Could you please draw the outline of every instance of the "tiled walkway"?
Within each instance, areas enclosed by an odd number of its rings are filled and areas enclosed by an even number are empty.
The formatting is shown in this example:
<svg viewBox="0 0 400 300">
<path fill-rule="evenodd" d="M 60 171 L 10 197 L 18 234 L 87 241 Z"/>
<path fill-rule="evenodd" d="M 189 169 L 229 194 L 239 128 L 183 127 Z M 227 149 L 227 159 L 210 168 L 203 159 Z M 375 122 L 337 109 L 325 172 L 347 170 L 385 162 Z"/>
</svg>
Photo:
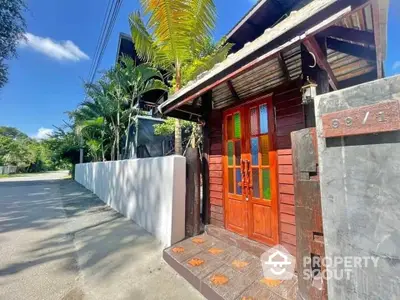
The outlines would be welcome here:
<svg viewBox="0 0 400 300">
<path fill-rule="evenodd" d="M 237 299 L 244 300 L 255 299 L 284 300 L 282 299 L 292 300 L 296 299 L 297 285 L 297 278 L 287 281 L 276 281 L 266 280 L 263 276 L 261 262 L 259 258 L 244 251 L 235 246 L 226 243 L 208 234 L 204 234 L 194 238 L 188 239 L 176 244 L 164 251 L 164 258 L 174 269 L 197 289 L 208 299 L 225 299 L 232 300 Z"/>
</svg>

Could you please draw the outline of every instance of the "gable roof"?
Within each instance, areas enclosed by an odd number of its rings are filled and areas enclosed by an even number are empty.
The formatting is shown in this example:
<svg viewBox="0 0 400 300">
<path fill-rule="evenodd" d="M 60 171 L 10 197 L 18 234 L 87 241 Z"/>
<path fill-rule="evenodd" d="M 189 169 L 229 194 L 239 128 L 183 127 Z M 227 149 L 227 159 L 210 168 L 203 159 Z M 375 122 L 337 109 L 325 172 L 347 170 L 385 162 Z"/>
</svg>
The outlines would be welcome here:
<svg viewBox="0 0 400 300">
<path fill-rule="evenodd" d="M 290 15 L 272 28 L 268 28 L 262 35 L 252 42 L 245 45 L 242 49 L 235 53 L 228 56 L 226 60 L 221 63 L 216 65 L 210 70 L 201 74 L 194 80 L 190 82 L 178 92 L 173 95 L 165 102 L 159 106 L 159 111 L 166 114 L 182 104 L 197 98 L 207 91 L 219 86 L 223 82 L 238 76 L 247 71 L 254 68 L 271 57 L 278 54 L 281 50 L 292 48 L 300 44 L 300 42 L 333 24 L 339 19 L 348 15 L 351 11 L 360 6 L 368 4 L 368 1 L 356 0 L 315 0 L 298 10 L 292 11 Z M 380 5 L 381 15 L 387 14 L 387 4 L 388 0 L 379 0 Z M 380 44 L 382 48 L 386 47 L 385 33 L 382 33 L 382 40 Z M 386 21 L 383 17 L 381 23 L 381 31 L 386 28 Z"/>
</svg>

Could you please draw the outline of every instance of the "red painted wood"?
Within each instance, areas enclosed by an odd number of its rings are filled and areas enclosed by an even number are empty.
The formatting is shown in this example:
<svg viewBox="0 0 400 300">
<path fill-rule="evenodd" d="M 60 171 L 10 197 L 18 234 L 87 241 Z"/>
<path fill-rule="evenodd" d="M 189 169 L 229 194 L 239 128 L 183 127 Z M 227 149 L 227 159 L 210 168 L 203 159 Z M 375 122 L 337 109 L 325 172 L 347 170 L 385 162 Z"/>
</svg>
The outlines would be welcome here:
<svg viewBox="0 0 400 300">
<path fill-rule="evenodd" d="M 281 193 L 280 196 L 280 203 L 283 204 L 288 204 L 294 206 L 295 204 L 295 200 L 294 195 L 287 194 Z"/>
<path fill-rule="evenodd" d="M 289 214 L 291 215 L 295 215 L 295 209 L 294 205 L 286 204 L 281 203 L 280 206 L 280 212 L 283 213 Z"/>
<path fill-rule="evenodd" d="M 284 233 L 290 234 L 295 236 L 296 234 L 296 226 L 292 224 L 282 223 L 281 224 L 281 232 Z"/>
<path fill-rule="evenodd" d="M 284 174 L 293 175 L 293 166 L 289 165 L 279 165 L 278 168 L 278 173 L 280 174 Z"/>
<path fill-rule="evenodd" d="M 296 246 L 294 246 L 285 242 L 281 242 L 280 244 L 285 247 L 285 248 L 291 255 L 296 256 Z"/>
<path fill-rule="evenodd" d="M 291 175 L 279 174 L 278 180 L 279 178 L 279 183 L 290 184 L 294 184 L 294 179 L 293 175 Z"/>
<path fill-rule="evenodd" d="M 218 213 L 211 211 L 211 219 L 215 219 L 220 221 L 224 221 L 224 217 L 222 213 Z"/>
<path fill-rule="evenodd" d="M 217 178 L 222 178 L 223 174 L 223 172 L 221 171 L 210 171 L 210 177 Z"/>
<path fill-rule="evenodd" d="M 296 246 L 296 236 L 294 235 L 288 234 L 283 232 L 281 236 L 281 238 L 282 242 L 283 242 Z"/>
<path fill-rule="evenodd" d="M 285 184 L 279 184 L 279 187 L 280 193 L 289 194 L 295 195 L 294 194 L 294 189 L 293 185 Z"/>
<path fill-rule="evenodd" d="M 210 184 L 214 184 L 223 185 L 223 178 L 221 177 L 210 177 L 209 182 Z"/>
<path fill-rule="evenodd" d="M 209 166 L 209 170 L 212 171 L 222 171 L 223 167 L 222 168 L 222 164 L 210 164 Z"/>
<path fill-rule="evenodd" d="M 223 206 L 223 199 L 214 198 L 210 198 L 210 202 L 212 205 L 219 206 Z"/>
<path fill-rule="evenodd" d="M 212 207 L 211 205 L 211 212 L 213 212 L 223 215 L 223 207 L 219 206 L 217 206 L 213 205 Z"/>
<path fill-rule="evenodd" d="M 290 155 L 281 155 L 283 156 L 278 156 L 278 164 L 281 165 L 292 165 L 292 156 Z"/>
<path fill-rule="evenodd" d="M 222 192 L 223 190 L 223 186 L 221 185 L 214 184 L 210 184 L 210 191 Z"/>
<path fill-rule="evenodd" d="M 290 224 L 295 225 L 295 217 L 294 215 L 284 214 L 286 213 L 282 213 L 280 214 L 281 222 Z"/>
<path fill-rule="evenodd" d="M 292 149 L 279 149 L 278 151 L 277 149 L 278 156 L 285 155 L 292 155 Z"/>
</svg>

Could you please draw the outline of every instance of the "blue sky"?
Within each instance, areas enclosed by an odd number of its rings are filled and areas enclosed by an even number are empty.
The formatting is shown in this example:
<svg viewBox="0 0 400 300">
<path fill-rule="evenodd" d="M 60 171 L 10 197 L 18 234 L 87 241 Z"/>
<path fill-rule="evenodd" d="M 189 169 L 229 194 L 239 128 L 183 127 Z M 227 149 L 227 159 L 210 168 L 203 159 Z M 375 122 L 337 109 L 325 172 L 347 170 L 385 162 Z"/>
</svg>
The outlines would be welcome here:
<svg viewBox="0 0 400 300">
<path fill-rule="evenodd" d="M 108 0 L 56 0 L 27 0 L 29 10 L 25 15 L 27 20 L 30 45 L 34 45 L 35 49 L 27 46 L 18 48 L 19 58 L 9 62 L 10 69 L 9 82 L 0 92 L 0 125 L 13 126 L 32 136 L 37 135 L 41 136 L 55 125 L 60 125 L 66 117 L 65 112 L 74 109 L 84 98 L 82 86 L 88 76 L 103 18 L 107 5 Z M 388 57 L 385 65 L 386 75 L 392 75 L 400 72 L 400 55 L 398 50 L 400 46 L 400 3 L 396 0 L 391 0 L 391 6 L 389 19 L 388 46 Z M 215 0 L 218 11 L 218 18 L 215 37 L 218 38 L 227 33 L 255 2 L 251 0 Z M 109 68 L 115 61 L 117 42 L 119 32 L 129 32 L 128 15 L 138 8 L 139 0 L 124 0 L 123 4 L 99 70 Z"/>
</svg>

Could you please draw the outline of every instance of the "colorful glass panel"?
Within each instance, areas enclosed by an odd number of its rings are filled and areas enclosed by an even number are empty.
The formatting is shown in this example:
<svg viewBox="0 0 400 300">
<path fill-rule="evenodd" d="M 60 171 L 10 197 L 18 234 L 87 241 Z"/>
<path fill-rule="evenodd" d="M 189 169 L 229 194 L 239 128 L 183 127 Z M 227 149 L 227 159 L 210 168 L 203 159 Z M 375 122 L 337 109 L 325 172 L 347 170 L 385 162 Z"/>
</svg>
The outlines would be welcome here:
<svg viewBox="0 0 400 300">
<path fill-rule="evenodd" d="M 242 193 L 242 188 L 239 184 L 242 180 L 241 169 L 237 168 L 236 171 L 236 194 L 241 195 Z"/>
<path fill-rule="evenodd" d="M 231 115 L 227 117 L 227 139 L 233 139 L 233 124 L 232 115 Z"/>
<path fill-rule="evenodd" d="M 241 142 L 240 140 L 235 142 L 235 164 L 236 166 L 240 166 L 241 156 Z"/>
<path fill-rule="evenodd" d="M 260 137 L 260 142 L 261 162 L 263 166 L 265 166 L 269 165 L 269 137 L 268 135 L 264 135 Z"/>
<path fill-rule="evenodd" d="M 250 119 L 251 135 L 258 135 L 259 133 L 258 116 L 258 109 L 256 108 L 252 108 L 250 111 Z"/>
<path fill-rule="evenodd" d="M 227 142 L 228 158 L 228 164 L 229 166 L 233 166 L 233 162 L 234 148 L 234 143 L 233 141 L 229 141 Z"/>
<path fill-rule="evenodd" d="M 255 138 L 251 138 L 251 153 L 252 159 L 251 157 L 252 165 L 258 165 L 258 154 L 259 150 L 258 137 L 253 137 Z"/>
<path fill-rule="evenodd" d="M 241 138 L 241 126 L 240 113 L 235 113 L 234 116 L 234 137 L 237 138 Z"/>
<path fill-rule="evenodd" d="M 263 169 L 262 172 L 262 176 L 263 194 L 263 198 L 266 199 L 271 199 L 271 195 L 270 180 L 270 170 L 266 169 Z"/>
<path fill-rule="evenodd" d="M 267 106 L 268 105 L 264 104 L 259 107 L 260 123 L 260 133 L 263 134 L 268 133 L 268 115 Z"/>
<path fill-rule="evenodd" d="M 229 193 L 234 193 L 234 170 L 233 168 L 229 168 L 228 171 L 228 179 Z"/>
<path fill-rule="evenodd" d="M 253 196 L 257 198 L 261 197 L 260 196 L 260 192 L 259 177 L 259 169 L 257 168 L 253 168 L 252 171 L 252 178 L 253 192 Z"/>
</svg>

